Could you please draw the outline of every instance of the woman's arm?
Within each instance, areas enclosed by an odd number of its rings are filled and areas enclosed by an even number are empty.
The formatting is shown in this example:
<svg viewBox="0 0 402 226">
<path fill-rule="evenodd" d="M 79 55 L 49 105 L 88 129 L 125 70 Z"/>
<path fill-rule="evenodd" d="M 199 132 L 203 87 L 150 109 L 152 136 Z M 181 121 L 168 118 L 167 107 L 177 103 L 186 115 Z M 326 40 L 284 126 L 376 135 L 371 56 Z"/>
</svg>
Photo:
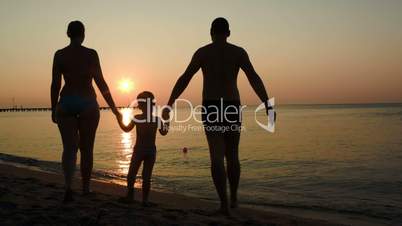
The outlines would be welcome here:
<svg viewBox="0 0 402 226">
<path fill-rule="evenodd" d="M 112 97 L 108 86 L 103 76 L 98 55 L 96 51 L 94 51 L 94 59 L 95 63 L 94 70 L 94 79 L 96 84 L 101 92 L 102 95 L 111 109 L 113 113 L 117 116 L 120 114 L 115 105 L 114 101 Z"/>
<path fill-rule="evenodd" d="M 56 112 L 56 108 L 59 97 L 59 95 L 61 87 L 61 80 L 62 76 L 59 65 L 59 55 L 58 51 L 57 51 L 54 56 L 53 62 L 52 73 L 51 92 L 51 103 L 52 117 L 52 121 L 55 123 L 57 123 Z"/>
</svg>

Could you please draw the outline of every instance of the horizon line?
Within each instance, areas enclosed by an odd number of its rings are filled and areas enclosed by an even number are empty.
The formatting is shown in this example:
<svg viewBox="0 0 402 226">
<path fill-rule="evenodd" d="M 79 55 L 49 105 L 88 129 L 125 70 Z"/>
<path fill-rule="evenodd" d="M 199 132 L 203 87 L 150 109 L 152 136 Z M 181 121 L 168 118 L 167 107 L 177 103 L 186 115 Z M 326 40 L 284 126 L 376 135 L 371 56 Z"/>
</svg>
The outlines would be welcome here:
<svg viewBox="0 0 402 226">
<path fill-rule="evenodd" d="M 328 105 L 334 105 L 332 106 L 341 105 L 381 105 L 379 104 L 386 105 L 397 105 L 402 104 L 402 102 L 352 102 L 348 103 L 291 103 L 279 104 L 275 104 L 275 106 L 299 106 Z M 47 106 L 46 107 L 40 106 L 34 106 L 36 107 L 30 106 L 31 107 L 21 105 L 17 106 L 17 105 L 13 107 L 0 107 L 0 110 L 7 109 L 51 109 L 51 107 Z M 118 108 L 128 108 L 128 106 L 115 106 Z M 99 108 L 111 108 L 108 106 L 99 106 Z M 247 106 L 256 106 L 260 104 L 258 104 L 251 104 Z M 248 104 L 244 104 L 242 105 L 246 105 Z"/>
</svg>

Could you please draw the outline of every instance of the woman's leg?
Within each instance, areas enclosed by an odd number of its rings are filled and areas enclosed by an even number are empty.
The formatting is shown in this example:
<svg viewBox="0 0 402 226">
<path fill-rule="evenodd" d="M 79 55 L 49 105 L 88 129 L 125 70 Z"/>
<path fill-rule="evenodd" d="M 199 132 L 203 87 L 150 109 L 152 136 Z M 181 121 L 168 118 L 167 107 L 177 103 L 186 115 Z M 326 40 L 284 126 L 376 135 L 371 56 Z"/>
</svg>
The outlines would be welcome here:
<svg viewBox="0 0 402 226">
<path fill-rule="evenodd" d="M 62 166 L 65 179 L 65 189 L 71 193 L 71 188 L 73 176 L 75 171 L 76 163 L 76 155 L 78 148 L 78 139 L 79 141 L 78 132 L 78 122 L 76 117 L 70 116 L 64 116 L 61 114 L 59 114 L 58 121 L 58 126 L 62 139 L 63 145 L 62 162 Z"/>
<path fill-rule="evenodd" d="M 83 193 L 87 195 L 90 191 L 90 182 L 93 165 L 93 150 L 96 132 L 98 126 L 100 114 L 98 105 L 85 109 L 80 115 L 78 119 L 79 141 L 79 146 L 81 155 L 80 168 L 81 168 L 82 184 Z"/>
<path fill-rule="evenodd" d="M 151 179 L 153 168 L 155 162 L 155 158 L 156 158 L 155 154 L 149 154 L 145 156 L 144 161 L 142 175 L 142 191 L 143 195 L 142 200 L 143 204 L 147 204 L 151 185 Z"/>
</svg>

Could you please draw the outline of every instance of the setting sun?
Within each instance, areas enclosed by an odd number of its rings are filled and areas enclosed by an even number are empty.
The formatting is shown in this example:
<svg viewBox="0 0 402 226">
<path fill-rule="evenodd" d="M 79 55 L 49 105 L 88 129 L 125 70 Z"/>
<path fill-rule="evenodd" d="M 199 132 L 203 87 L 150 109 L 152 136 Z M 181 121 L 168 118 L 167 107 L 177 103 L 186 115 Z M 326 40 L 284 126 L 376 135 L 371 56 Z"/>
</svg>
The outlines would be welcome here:
<svg viewBox="0 0 402 226">
<path fill-rule="evenodd" d="M 118 84 L 118 88 L 121 92 L 126 93 L 127 93 L 133 90 L 134 85 L 132 80 L 128 79 L 122 79 L 120 80 L 119 80 Z"/>
</svg>

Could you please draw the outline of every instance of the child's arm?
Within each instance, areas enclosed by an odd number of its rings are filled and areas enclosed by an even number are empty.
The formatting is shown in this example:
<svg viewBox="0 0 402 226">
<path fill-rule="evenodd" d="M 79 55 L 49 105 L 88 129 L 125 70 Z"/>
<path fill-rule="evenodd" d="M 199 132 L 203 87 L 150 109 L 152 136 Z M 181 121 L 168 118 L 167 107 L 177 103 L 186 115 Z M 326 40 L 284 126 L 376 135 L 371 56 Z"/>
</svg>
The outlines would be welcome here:
<svg viewBox="0 0 402 226">
<path fill-rule="evenodd" d="M 160 118 L 159 121 L 159 125 L 162 127 L 159 129 L 159 133 L 163 136 L 165 136 L 168 132 L 170 123 L 168 122 L 170 121 L 163 122 Z"/>
<path fill-rule="evenodd" d="M 119 121 L 118 119 L 118 123 L 121 129 L 125 132 L 129 132 L 134 128 L 135 124 L 133 120 L 132 119 L 128 125 L 126 125 L 124 124 L 121 118 Z"/>
</svg>

